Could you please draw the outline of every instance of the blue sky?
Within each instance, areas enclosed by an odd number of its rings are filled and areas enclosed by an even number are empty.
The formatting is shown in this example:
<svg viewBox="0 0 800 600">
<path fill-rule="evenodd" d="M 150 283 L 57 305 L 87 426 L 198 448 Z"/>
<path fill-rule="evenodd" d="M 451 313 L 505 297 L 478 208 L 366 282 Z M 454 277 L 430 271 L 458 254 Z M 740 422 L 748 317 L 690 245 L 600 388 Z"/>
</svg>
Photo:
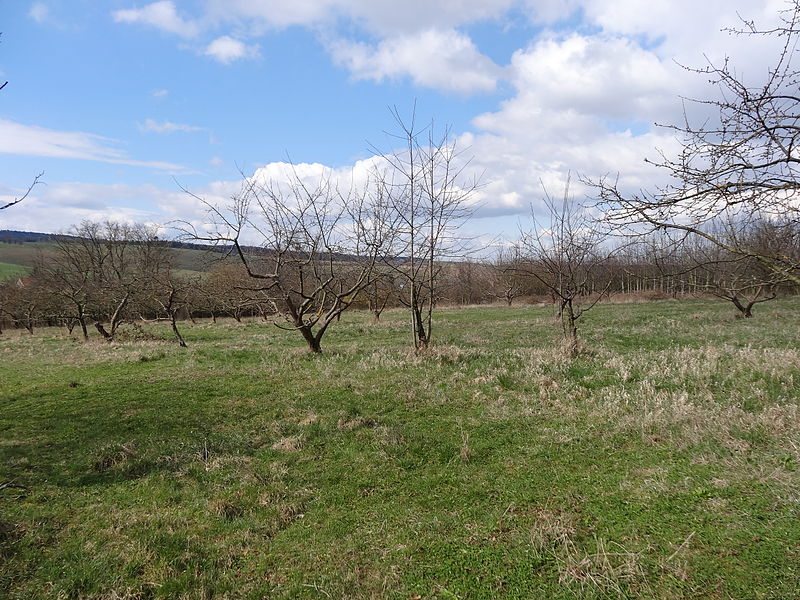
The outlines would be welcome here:
<svg viewBox="0 0 800 600">
<path fill-rule="evenodd" d="M 731 54 L 756 75 L 765 70 L 774 51 L 768 43 L 730 37 L 719 29 L 737 24 L 737 12 L 769 26 L 785 2 L 708 0 L 699 8 L 689 1 L 511 0 L 412 1 L 405 3 L 359 0 L 303 0 L 290 4 L 273 0 L 140 1 L 46 0 L 33 2 L 0 0 L 0 77 L 10 82 L 0 93 L 0 199 L 14 199 L 40 171 L 44 181 L 25 202 L 0 214 L 0 228 L 58 232 L 81 220 L 111 218 L 162 223 L 174 218 L 202 219 L 201 206 L 181 192 L 178 183 L 213 201 L 222 201 L 241 177 L 276 162 L 315 163 L 321 168 L 345 169 L 369 155 L 369 143 L 387 147 L 383 131 L 393 129 L 389 105 L 407 114 L 415 102 L 420 118 L 451 125 L 484 177 L 479 218 L 470 226 L 479 233 L 514 235 L 517 221 L 541 200 L 541 184 L 558 188 L 570 172 L 592 177 L 612 172 L 632 187 L 657 183 L 660 176 L 642 163 L 658 149 L 675 149 L 675 140 L 652 122 L 672 122 L 680 115 L 679 95 L 707 96 L 705 84 L 676 66 Z"/>
</svg>

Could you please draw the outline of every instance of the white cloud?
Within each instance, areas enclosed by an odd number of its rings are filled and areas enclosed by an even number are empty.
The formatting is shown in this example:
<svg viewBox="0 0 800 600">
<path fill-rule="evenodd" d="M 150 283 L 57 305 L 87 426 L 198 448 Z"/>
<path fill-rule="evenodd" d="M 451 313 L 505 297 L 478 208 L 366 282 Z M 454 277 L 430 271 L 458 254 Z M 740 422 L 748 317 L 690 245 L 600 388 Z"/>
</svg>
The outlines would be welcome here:
<svg viewBox="0 0 800 600">
<path fill-rule="evenodd" d="M 350 19 L 372 33 L 383 36 L 414 32 L 430 28 L 451 28 L 501 16 L 515 4 L 516 0 L 409 0 L 402 2 L 391 0 L 298 0 L 289 3 L 282 0 L 210 0 L 208 4 L 211 18 L 223 21 L 238 21 L 245 20 L 262 29 L 272 29 L 299 26 L 315 27 L 331 25 L 340 17 Z"/>
<path fill-rule="evenodd" d="M 534 104 L 539 108 L 568 109 L 602 118 L 624 120 L 645 119 L 651 121 L 666 110 L 675 107 L 680 82 L 672 65 L 666 65 L 655 55 L 627 39 L 574 34 L 562 39 L 552 37 L 544 39 L 528 49 L 515 52 L 512 61 L 513 82 L 519 93 L 514 101 Z"/>
<path fill-rule="evenodd" d="M 151 185 L 135 186 L 121 184 L 107 185 L 76 182 L 48 182 L 47 186 L 37 186 L 28 198 L 21 204 L 0 214 L 0 228 L 53 233 L 64 231 L 84 220 L 101 221 L 106 219 L 130 223 L 137 222 L 159 223 L 164 219 L 157 207 L 169 194 Z M 6 196 L 0 196 L 1 201 Z"/>
<path fill-rule="evenodd" d="M 209 160 L 209 164 L 214 167 L 217 168 L 221 167 L 224 163 L 224 161 L 221 157 L 215 156 Z"/>
<path fill-rule="evenodd" d="M 516 90 L 513 97 L 501 103 L 499 110 L 477 116 L 473 122 L 479 133 L 463 135 L 461 140 L 475 156 L 473 166 L 485 172 L 487 185 L 480 191 L 481 215 L 523 214 L 542 200 L 542 183 L 551 191 L 560 191 L 566 183 L 568 173 L 572 173 L 573 190 L 578 197 L 591 191 L 580 184 L 579 176 L 595 178 L 608 174 L 622 173 L 622 186 L 633 189 L 663 181 L 663 175 L 642 159 L 654 156 L 657 147 L 671 152 L 677 145 L 671 132 L 650 129 L 654 120 L 670 121 L 680 110 L 679 94 L 686 89 L 686 73 L 670 61 L 664 60 L 627 39 L 605 35 L 583 36 L 575 34 L 563 38 L 545 37 L 527 49 L 515 52 L 509 70 L 509 80 Z M 641 125 L 642 131 L 631 132 L 629 126 Z"/>
<path fill-rule="evenodd" d="M 45 3 L 41 2 L 36 2 L 32 4 L 28 14 L 30 18 L 31 18 L 38 23 L 43 23 L 48 20 L 49 14 L 49 7 Z"/>
<path fill-rule="evenodd" d="M 205 128 L 197 126 L 170 122 L 168 121 L 159 122 L 151 118 L 147 118 L 144 122 L 138 124 L 139 130 L 143 132 L 164 133 L 168 134 L 176 132 L 192 132 L 205 131 Z"/>
<path fill-rule="evenodd" d="M 188 38 L 197 36 L 202 29 L 234 27 L 236 32 L 218 37 L 205 47 L 204 53 L 226 64 L 258 53 L 257 46 L 245 43 L 244 39 L 291 26 L 305 27 L 337 42 L 329 45 L 335 61 L 351 69 L 355 78 L 379 81 L 407 75 L 418 85 L 443 89 L 469 92 L 493 89 L 498 76 L 491 61 L 482 54 L 465 32 L 459 28 L 486 21 L 519 23 L 525 16 L 535 24 L 569 23 L 568 19 L 580 19 L 580 30 L 600 30 L 608 37 L 625 37 L 634 45 L 642 44 L 661 58 L 677 60 L 685 64 L 697 64 L 704 54 L 715 60 L 721 59 L 730 36 L 719 34 L 721 28 L 742 25 L 738 15 L 756 19 L 767 26 L 775 23 L 778 10 L 786 7 L 784 0 L 708 0 L 699 4 L 693 0 L 485 0 L 316 0 L 206 0 L 203 14 L 196 21 L 182 17 L 172 0 L 162 0 L 142 7 L 113 12 L 117 22 L 144 23 Z M 434 50 L 426 55 L 413 47 L 415 42 Z M 362 33 L 374 39 L 374 43 L 364 43 Z M 352 34 L 342 36 L 344 29 Z"/>
<path fill-rule="evenodd" d="M 206 48 L 204 54 L 213 58 L 219 62 L 226 64 L 245 58 L 253 58 L 258 56 L 259 52 L 258 46 L 252 45 L 248 45 L 241 41 L 226 35 L 218 38 L 211 42 Z"/>
<path fill-rule="evenodd" d="M 462 93 L 493 91 L 503 70 L 481 53 L 467 35 L 451 30 L 441 30 L 429 29 L 415 34 L 398 36 L 381 41 L 377 46 L 340 40 L 330 45 L 330 50 L 336 63 L 346 67 L 356 79 L 370 79 L 376 81 L 409 76 L 417 85 Z"/>
<path fill-rule="evenodd" d="M 159 29 L 163 31 L 175 34 L 185 38 L 192 38 L 200 33 L 201 27 L 197 21 L 185 19 L 179 15 L 174 3 L 170 0 L 161 0 L 140 8 L 118 10 L 113 13 L 114 22 L 145 24 Z"/>
<path fill-rule="evenodd" d="M 184 167 L 171 163 L 156 161 L 145 161 L 132 159 L 123 151 L 113 146 L 114 140 L 86 132 L 69 132 L 22 124 L 7 120 L 0 119 L 0 153 L 45 157 L 90 160 L 123 165 L 146 167 L 168 171 L 185 171 Z"/>
<path fill-rule="evenodd" d="M 169 90 L 165 89 L 159 89 L 157 90 L 153 90 L 150 95 L 154 98 L 163 98 L 168 96 L 169 94 Z"/>
</svg>

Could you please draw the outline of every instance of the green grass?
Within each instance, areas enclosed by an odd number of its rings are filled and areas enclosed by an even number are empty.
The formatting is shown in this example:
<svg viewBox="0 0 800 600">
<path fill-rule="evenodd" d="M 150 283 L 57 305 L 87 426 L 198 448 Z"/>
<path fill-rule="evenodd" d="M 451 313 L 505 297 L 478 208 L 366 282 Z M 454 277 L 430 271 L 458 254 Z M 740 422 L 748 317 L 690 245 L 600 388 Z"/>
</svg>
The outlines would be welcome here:
<svg viewBox="0 0 800 600">
<path fill-rule="evenodd" d="M 363 312 L 346 315 L 323 340 L 324 356 L 308 356 L 298 335 L 258 322 L 183 325 L 189 349 L 170 342 L 167 327 L 151 327 L 152 340 L 83 343 L 56 330 L 3 333 L 0 342 L 0 480 L 25 486 L 0 490 L 0 598 L 149 598 L 657 598 L 784 599 L 800 597 L 800 349 L 800 308 L 795 298 L 760 306 L 754 319 L 736 319 L 726 304 L 702 301 L 599 305 L 581 322 L 584 352 L 573 362 L 564 357 L 551 309 L 533 307 L 448 309 L 437 312 L 436 346 L 419 357 L 409 351 L 405 312 L 393 311 L 375 326 Z"/>
<path fill-rule="evenodd" d="M 29 272 L 29 268 L 22 265 L 0 262 L 0 281 L 11 279 L 18 277 L 27 275 Z"/>
</svg>

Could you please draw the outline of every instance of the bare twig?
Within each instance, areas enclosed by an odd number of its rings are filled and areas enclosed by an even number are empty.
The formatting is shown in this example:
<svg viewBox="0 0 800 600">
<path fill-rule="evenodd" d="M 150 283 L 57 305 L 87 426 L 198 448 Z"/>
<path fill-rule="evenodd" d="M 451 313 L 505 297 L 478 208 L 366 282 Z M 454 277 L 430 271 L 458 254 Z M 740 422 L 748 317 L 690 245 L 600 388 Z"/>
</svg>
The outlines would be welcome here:
<svg viewBox="0 0 800 600">
<path fill-rule="evenodd" d="M 0 210 L 4 210 L 21 202 L 27 198 L 37 184 L 41 183 L 41 179 L 44 175 L 44 172 L 40 172 L 34 179 L 25 192 L 21 197 L 16 198 L 12 201 L 0 206 Z M 4 84 L 0 88 L 1 89 L 6 85 Z"/>
</svg>

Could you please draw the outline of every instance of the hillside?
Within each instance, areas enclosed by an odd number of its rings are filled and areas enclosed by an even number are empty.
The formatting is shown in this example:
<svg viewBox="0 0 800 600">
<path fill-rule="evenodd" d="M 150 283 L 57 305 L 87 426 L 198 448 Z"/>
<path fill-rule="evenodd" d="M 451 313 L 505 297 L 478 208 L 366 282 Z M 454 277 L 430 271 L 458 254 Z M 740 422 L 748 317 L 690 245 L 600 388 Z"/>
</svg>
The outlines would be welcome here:
<svg viewBox="0 0 800 600">
<path fill-rule="evenodd" d="M 5 230 L 0 230 L 0 281 L 28 273 L 40 257 L 46 257 L 53 252 L 55 247 L 53 243 L 51 234 Z M 174 241 L 170 243 L 174 267 L 179 271 L 198 272 L 206 272 L 215 260 L 219 258 L 219 253 L 214 253 L 202 245 Z"/>
</svg>

